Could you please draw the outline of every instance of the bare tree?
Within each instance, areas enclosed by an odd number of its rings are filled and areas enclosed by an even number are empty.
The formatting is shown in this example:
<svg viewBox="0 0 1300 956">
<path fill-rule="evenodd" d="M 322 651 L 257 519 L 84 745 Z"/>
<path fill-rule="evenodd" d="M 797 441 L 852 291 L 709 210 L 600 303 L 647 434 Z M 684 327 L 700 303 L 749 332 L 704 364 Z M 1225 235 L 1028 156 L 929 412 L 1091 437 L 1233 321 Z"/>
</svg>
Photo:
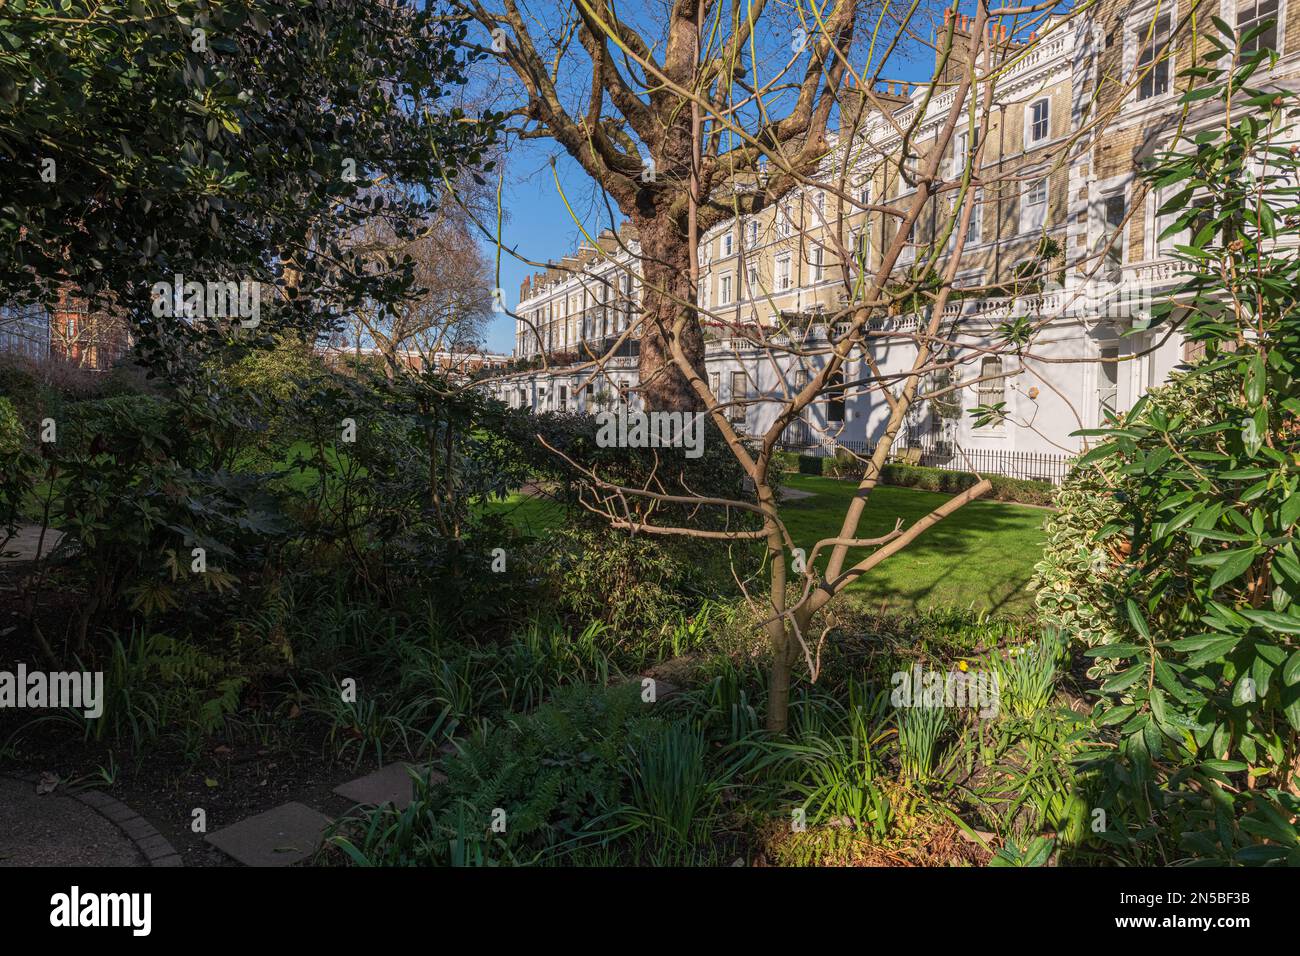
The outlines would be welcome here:
<svg viewBox="0 0 1300 956">
<path fill-rule="evenodd" d="M 382 206 L 356 233 L 349 249 L 361 267 L 375 274 L 401 275 L 409 271 L 415 281 L 409 298 L 385 305 L 371 304 L 353 311 L 346 321 L 348 343 L 360 349 L 363 342 L 371 342 L 392 375 L 405 366 L 407 355 L 418 355 L 426 365 L 443 362 L 448 354 L 476 349 L 480 345 L 493 312 L 493 298 L 487 262 L 470 227 L 466 212 L 479 204 L 473 196 L 461 195 L 459 202 L 440 202 L 429 220 L 416 225 L 413 238 L 403 238 L 383 214 Z"/>
<path fill-rule="evenodd" d="M 491 40 L 483 46 L 519 79 L 524 96 L 508 113 L 515 121 L 514 136 L 555 140 L 587 173 L 638 229 L 646 293 L 639 352 L 641 395 L 650 409 L 701 409 L 694 382 L 703 371 L 704 341 L 696 313 L 697 289 L 690 251 L 692 237 L 741 210 L 751 213 L 773 205 L 819 163 L 825 152 L 827 128 L 858 26 L 858 1 L 834 0 L 828 9 L 783 28 L 771 3 L 719 5 L 715 0 L 674 0 L 643 16 L 658 27 L 658 37 L 633 27 L 608 0 L 584 0 L 556 5 L 554 22 L 543 22 L 511 0 L 492 10 L 479 0 L 453 0 L 453 6 L 487 30 Z M 765 77 L 759 49 L 770 52 L 772 36 L 790 37 L 797 27 L 803 41 L 783 44 L 788 59 Z"/>
<path fill-rule="evenodd" d="M 781 80 L 759 81 L 761 63 L 745 53 L 765 4 L 720 11 L 710 2 L 672 4 L 660 58 L 602 2 L 584 0 L 546 36 L 552 47 L 543 55 L 516 4 L 507 0 L 503 13 L 491 15 L 474 1 L 465 8 L 490 29 L 508 28 L 501 58 L 521 75 L 529 95 L 521 135 L 544 133 L 560 142 L 637 226 L 641 249 L 634 267 L 644 282 L 643 314 L 627 333 L 640 332 L 644 403 L 650 409 L 704 408 L 754 486 L 753 502 L 614 484 L 583 464 L 583 505 L 628 532 L 761 541 L 766 555 L 763 583 L 746 582 L 746 593 L 760 613 L 772 651 L 767 720 L 771 731 L 785 730 L 793 666 L 802 658 L 815 680 L 825 627 L 819 614 L 849 587 L 990 488 L 986 477 L 905 528 L 900 518 L 885 535 L 861 536 L 862 519 L 907 418 L 924 402 L 950 403 L 992 381 L 1025 374 L 1070 404 L 1049 373 L 1098 360 L 1092 354 L 1063 355 L 1052 329 L 1084 308 L 1086 281 L 1105 271 L 1123 223 L 1084 255 L 1068 254 L 1044 221 L 966 256 L 967 242 L 980 228 L 1005 231 L 1009 200 L 1050 203 L 1063 221 L 1070 163 L 1093 154 L 1132 90 L 1168 65 L 1168 41 L 1157 42 L 1091 104 L 1073 99 L 1067 128 L 1024 150 L 989 147 L 1013 125 L 1039 122 L 1008 77 L 1087 13 L 1092 3 L 1064 15 L 1049 3 L 994 10 L 980 0 L 972 17 L 914 6 L 897 16 L 880 10 L 865 27 L 877 40 L 853 62 L 860 10 L 852 4 L 796 8 L 813 27 L 806 45 L 777 77 L 798 69 L 795 107 L 776 121 L 764 103 L 781 99 Z M 788 429 L 811 409 L 843 401 L 847 394 L 885 410 L 884 420 L 837 534 L 800 550 L 786 528 L 772 478 L 776 452 Z M 837 274 L 839 295 L 821 314 L 749 319 L 731 308 L 700 306 L 701 238 L 713 224 L 756 221 L 765 212 L 778 242 Z M 770 366 L 781 385 L 775 392 L 740 388 L 724 398 L 704 375 L 702 322 L 736 352 L 740 377 Z M 676 503 L 751 515 L 749 530 L 726 531 L 666 525 L 646 517 L 645 503 Z M 576 37 L 592 70 L 586 113 L 567 112 L 557 85 L 573 58 Z M 889 78 L 896 47 L 932 46 L 936 63 L 929 82 L 917 85 Z M 997 401 L 975 408 L 981 420 L 1033 428 Z M 745 279 L 772 300 L 789 288 L 789 276 Z M 759 434 L 747 437 L 741 425 L 753 405 L 765 409 Z M 637 180 L 638 147 L 654 161 L 655 182 Z M 591 377 L 603 374 L 612 351 L 580 368 Z M 974 266 L 981 280 L 958 285 L 958 276 Z M 832 105 L 840 124 L 836 136 L 826 136 Z M 1068 264 L 1078 282 L 1059 288 Z M 884 351 L 908 357 L 885 366 Z M 1191 13 L 1170 31 L 1186 31 Z"/>
</svg>

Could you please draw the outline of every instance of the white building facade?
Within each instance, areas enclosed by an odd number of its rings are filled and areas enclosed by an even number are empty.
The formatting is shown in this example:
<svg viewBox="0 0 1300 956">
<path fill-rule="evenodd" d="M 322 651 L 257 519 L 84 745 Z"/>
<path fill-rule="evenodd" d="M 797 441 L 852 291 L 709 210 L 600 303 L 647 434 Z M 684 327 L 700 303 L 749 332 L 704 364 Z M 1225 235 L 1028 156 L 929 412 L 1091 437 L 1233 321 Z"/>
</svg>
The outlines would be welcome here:
<svg viewBox="0 0 1300 956">
<path fill-rule="evenodd" d="M 996 170 L 966 201 L 974 206 L 954 287 L 979 289 L 948 303 L 942 330 L 968 346 L 959 379 L 979 383 L 913 408 L 894 448 L 918 448 L 926 464 L 1058 480 L 1084 440 L 1071 433 L 1103 425 L 1108 410 L 1124 411 L 1190 356 L 1180 335 L 1149 326 L 1151 303 L 1180 280 L 1171 249 L 1182 237 L 1158 238 L 1167 219 L 1156 212 L 1167 198 L 1145 188 L 1138 170 L 1173 137 L 1180 119 L 1178 72 L 1192 63 L 1191 42 L 1168 35 L 1184 12 L 1179 4 L 1103 4 L 1086 16 L 1050 22 L 1040 38 L 1000 41 L 998 76 L 982 145 L 959 125 L 940 168 L 956 179 L 973 152 L 973 177 Z M 893 235 L 893 220 L 847 205 L 830 190 L 808 185 L 768 210 L 717 225 L 700 240 L 698 308 L 708 341 L 706 363 L 711 390 L 728 409 L 738 427 L 754 436 L 772 425 L 780 405 L 826 362 L 817 352 L 848 326 L 834 323 L 850 303 L 845 277 L 873 271 Z M 586 413 L 637 401 L 637 342 L 629 333 L 641 294 L 635 233 L 608 233 L 523 282 L 516 324 L 515 363 L 538 365 L 492 383 L 493 392 L 515 408 Z M 874 93 L 893 116 L 863 106 L 857 135 L 834 143 L 823 182 L 846 182 L 863 203 L 907 203 L 910 169 L 923 162 L 950 109 L 953 93 L 889 87 Z M 881 436 L 889 411 L 864 354 L 854 353 L 844 367 L 843 383 L 785 431 L 783 445 L 826 451 L 838 444 L 862 452 Z M 910 368 L 917 344 L 908 334 L 929 323 L 928 314 L 873 318 L 870 357 L 885 378 Z M 1271 81 L 1286 83 L 1299 74 L 1300 23 L 1288 30 L 1288 0 L 1277 0 L 1274 43 L 1285 53 Z M 1020 318 L 1040 326 L 1028 358 L 979 351 L 979 342 L 995 343 L 1006 324 Z M 898 271 L 932 241 L 933 221 L 917 223 Z M 1225 1 L 1216 12 L 1231 24 L 1260 16 L 1258 5 Z M 1223 121 L 1212 105 L 1183 117 L 1182 135 Z M 970 408 L 1001 404 L 1004 419 L 983 425 Z M 897 131 L 909 127 L 924 108 L 905 157 Z M 867 99 L 851 89 L 841 100 L 845 116 Z M 1032 284 L 1016 280 L 1029 260 L 1041 264 Z M 757 347 L 756 328 L 778 349 Z M 1158 64 L 1132 83 L 1135 66 Z M 798 356 L 779 351 L 786 344 L 798 345 Z"/>
</svg>

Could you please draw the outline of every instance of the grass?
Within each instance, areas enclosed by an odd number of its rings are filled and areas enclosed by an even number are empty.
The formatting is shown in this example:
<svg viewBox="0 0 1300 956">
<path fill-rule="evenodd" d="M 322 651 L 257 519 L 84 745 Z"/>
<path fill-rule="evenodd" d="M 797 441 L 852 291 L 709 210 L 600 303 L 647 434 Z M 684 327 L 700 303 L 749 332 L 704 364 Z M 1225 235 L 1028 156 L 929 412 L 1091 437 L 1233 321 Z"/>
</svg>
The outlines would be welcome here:
<svg viewBox="0 0 1300 956">
<path fill-rule="evenodd" d="M 975 501 L 932 528 L 905 550 L 890 558 L 852 586 L 848 592 L 876 608 L 904 611 L 950 606 L 1013 614 L 1030 610 L 1033 596 L 1025 590 L 1044 544 L 1042 509 L 997 502 Z M 786 502 L 781 511 L 796 545 L 810 553 L 816 541 L 836 536 L 856 485 L 852 482 L 819 476 L 787 475 L 786 486 L 811 493 L 814 497 Z M 907 527 L 947 499 L 948 495 L 882 485 L 873 492 L 858 533 L 864 538 L 886 534 L 900 516 Z M 534 532 L 563 523 L 563 510 L 551 500 L 517 494 L 486 506 L 490 512 L 505 514 L 516 525 Z M 853 549 L 849 557 L 855 561 L 869 553 L 868 549 Z M 824 568 L 825 552 L 817 561 Z"/>
<path fill-rule="evenodd" d="M 484 507 L 484 511 L 489 514 L 500 514 L 506 516 L 511 523 L 522 530 L 534 533 L 562 525 L 564 521 L 564 509 L 550 498 L 531 496 L 516 492 L 509 495 L 506 499 L 489 502 Z"/>
<path fill-rule="evenodd" d="M 901 610 L 918 610 L 926 606 L 959 606 L 1014 614 L 1029 609 L 1033 597 L 1025 590 L 1046 539 L 1041 527 L 1046 513 L 1039 509 L 1004 503 L 975 501 L 925 532 L 917 541 L 857 581 L 849 591 L 875 606 Z M 794 543 L 810 552 L 817 540 L 838 536 L 841 522 L 857 486 L 852 482 L 818 476 L 789 475 L 786 486 L 811 493 L 815 497 L 786 502 L 781 510 Z M 901 517 L 905 528 L 948 499 L 948 495 L 880 485 L 872 494 L 857 534 L 871 538 L 887 533 Z M 849 564 L 864 557 L 870 549 L 851 549 Z M 819 556 L 818 565 L 824 568 L 824 558 Z"/>
<path fill-rule="evenodd" d="M 876 608 L 914 612 L 928 607 L 953 606 L 1011 614 L 1028 611 L 1033 598 L 1025 589 L 1044 544 L 1042 509 L 989 501 L 975 501 L 924 533 L 917 541 L 854 583 L 849 592 Z M 794 543 L 809 552 L 819 539 L 835 537 L 857 484 L 827 477 L 791 473 L 786 476 L 786 486 L 811 493 L 814 497 L 786 502 L 781 510 Z M 882 485 L 873 492 L 858 532 L 863 538 L 886 534 L 900 517 L 907 527 L 947 499 L 945 494 Z M 564 523 L 564 510 L 551 499 L 514 493 L 505 499 L 484 504 L 485 512 L 505 515 L 515 526 L 536 534 Z M 294 472 L 283 480 L 304 489 L 315 479 L 314 468 L 305 473 Z M 284 461 L 293 462 L 296 452 L 308 453 L 305 443 L 287 450 Z M 868 554 L 868 549 L 854 549 L 849 556 L 854 561 Z M 826 557 L 824 552 L 817 562 L 824 569 Z"/>
</svg>

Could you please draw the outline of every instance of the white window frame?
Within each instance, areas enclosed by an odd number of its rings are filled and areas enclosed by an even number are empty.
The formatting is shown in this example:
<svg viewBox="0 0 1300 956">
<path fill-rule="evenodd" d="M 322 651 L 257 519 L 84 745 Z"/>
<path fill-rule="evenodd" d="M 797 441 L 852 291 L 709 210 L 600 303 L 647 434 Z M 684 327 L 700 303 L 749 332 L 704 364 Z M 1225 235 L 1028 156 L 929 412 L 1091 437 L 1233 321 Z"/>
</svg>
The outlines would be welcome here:
<svg viewBox="0 0 1300 956">
<path fill-rule="evenodd" d="M 972 188 L 967 191 L 966 203 L 974 205 L 965 241 L 962 250 L 964 254 L 982 242 L 982 188 Z M 963 207 L 957 207 L 955 214 L 955 219 L 952 232 L 949 239 L 949 251 L 955 249 L 958 232 L 957 227 L 964 212 Z"/>
<path fill-rule="evenodd" d="M 1024 182 L 1021 190 L 1019 208 L 1019 230 L 1021 234 L 1037 233 L 1043 231 L 1047 223 L 1048 208 L 1050 204 L 1050 189 L 1049 176 L 1045 173 L 1041 178 Z M 1040 188 L 1042 192 L 1042 202 L 1030 202 L 1030 196 Z M 1041 210 L 1041 216 L 1036 212 L 1030 210 Z"/>
<path fill-rule="evenodd" d="M 954 144 L 950 170 L 950 179 L 961 180 L 970 152 L 970 127 L 955 132 L 953 140 Z"/>
<path fill-rule="evenodd" d="M 730 375 L 730 393 L 728 397 L 728 402 L 745 402 L 749 397 L 749 384 L 746 372 L 733 370 Z M 748 406 L 744 404 L 732 404 L 727 408 L 728 420 L 734 424 L 741 424 L 745 423 Z"/>
<path fill-rule="evenodd" d="M 780 292 L 787 291 L 793 287 L 792 256 L 788 253 L 782 253 L 775 258 L 775 270 L 774 281 L 775 291 Z"/>
<path fill-rule="evenodd" d="M 1095 183 L 1097 201 L 1089 206 L 1088 229 L 1088 244 L 1090 261 L 1089 270 L 1100 280 L 1105 281 L 1108 274 L 1105 263 L 1099 263 L 1096 258 L 1106 246 L 1106 202 L 1118 196 L 1122 199 L 1126 218 L 1129 213 L 1131 173 Z M 1112 254 L 1119 256 L 1119 273 L 1115 280 L 1123 276 L 1123 268 L 1128 260 L 1128 227 L 1132 224 L 1130 219 L 1119 226 L 1119 239 Z"/>
<path fill-rule="evenodd" d="M 977 406 L 990 406 L 1003 403 L 1003 418 L 972 430 L 978 434 L 999 434 L 1005 432 L 1006 417 L 1009 413 L 1008 382 L 1005 357 L 1000 355 L 982 357 L 979 368 L 979 378 L 983 379 L 995 373 L 989 370 L 992 364 L 996 364 L 998 373 L 1002 378 L 983 380 L 975 385 Z"/>
<path fill-rule="evenodd" d="M 790 204 L 787 202 L 779 205 L 776 213 L 777 223 L 777 227 L 776 231 L 778 238 L 787 238 L 792 235 L 794 230 L 793 211 Z"/>
<path fill-rule="evenodd" d="M 809 281 L 813 283 L 819 283 L 823 281 L 824 275 L 824 262 L 825 252 L 824 247 L 814 242 L 810 247 L 808 264 L 809 266 Z"/>
<path fill-rule="evenodd" d="M 1152 24 L 1164 21 L 1166 25 L 1164 51 L 1168 54 L 1162 61 L 1165 78 L 1165 90 L 1154 92 L 1155 72 L 1149 78 L 1153 85 L 1153 92 L 1146 96 L 1142 95 L 1142 80 L 1137 83 L 1130 94 L 1133 102 L 1146 104 L 1159 102 L 1175 93 L 1173 71 L 1175 63 L 1176 49 L 1173 36 L 1174 19 L 1173 12 L 1162 7 L 1162 12 L 1155 17 L 1153 7 L 1129 18 L 1139 22 L 1138 26 L 1128 32 L 1126 42 L 1126 60 L 1130 68 L 1128 75 L 1135 79 L 1142 66 L 1140 60 L 1149 37 L 1159 50 L 1159 32 L 1154 30 Z"/>
<path fill-rule="evenodd" d="M 1035 99 L 1026 105 L 1024 117 L 1024 145 L 1027 150 L 1048 141 L 1051 135 L 1051 99 L 1049 95 Z M 1042 136 L 1035 136 L 1035 128 L 1038 124 L 1034 117 L 1034 109 L 1041 104 L 1044 108 L 1045 114 L 1042 122 L 1044 129 Z"/>
<path fill-rule="evenodd" d="M 1152 190 L 1147 221 L 1153 224 L 1150 234 L 1149 259 L 1166 259 L 1174 257 L 1174 246 L 1188 244 L 1192 238 L 1192 229 L 1185 229 L 1162 240 L 1160 237 L 1165 230 L 1186 208 L 1180 209 L 1162 214 L 1159 213 L 1160 208 L 1175 195 L 1183 190 L 1176 184 L 1160 190 Z M 1197 189 L 1187 204 L 1197 204 L 1205 200 L 1208 195 L 1203 189 Z"/>
<path fill-rule="evenodd" d="M 1276 35 L 1275 48 L 1280 52 L 1285 50 L 1285 31 L 1287 11 L 1286 6 L 1286 0 L 1277 0 L 1277 10 L 1269 16 L 1258 16 L 1258 10 L 1259 0 L 1253 0 L 1256 16 L 1250 23 L 1257 24 L 1266 19 L 1274 19 Z M 1240 31 L 1244 25 L 1241 19 L 1242 7 L 1247 4 L 1243 0 L 1228 0 L 1230 17 L 1223 18 L 1230 22 Z M 1255 45 L 1250 49 L 1258 49 L 1258 42 L 1260 38 L 1256 38 Z"/>
<path fill-rule="evenodd" d="M 732 288 L 733 277 L 731 273 L 724 273 L 719 275 L 718 280 L 718 306 L 721 307 L 729 305 L 733 303 Z"/>
<path fill-rule="evenodd" d="M 733 236 L 730 229 L 720 237 L 720 257 L 728 257 L 732 255 L 733 251 Z"/>
<path fill-rule="evenodd" d="M 849 253 L 852 258 L 852 265 L 856 268 L 862 268 L 869 269 L 871 264 L 871 252 L 872 248 L 870 223 L 866 222 L 861 229 L 850 229 L 850 236 Z"/>
<path fill-rule="evenodd" d="M 1105 416 L 1102 410 L 1103 403 L 1103 393 L 1111 393 L 1111 388 L 1104 384 L 1107 380 L 1107 369 L 1114 371 L 1113 410 L 1117 412 L 1122 411 L 1122 382 L 1120 374 L 1122 351 L 1118 342 L 1098 342 L 1097 353 L 1099 361 L 1095 362 L 1094 375 L 1094 392 L 1093 411 L 1095 427 L 1103 427 L 1105 423 Z"/>
</svg>

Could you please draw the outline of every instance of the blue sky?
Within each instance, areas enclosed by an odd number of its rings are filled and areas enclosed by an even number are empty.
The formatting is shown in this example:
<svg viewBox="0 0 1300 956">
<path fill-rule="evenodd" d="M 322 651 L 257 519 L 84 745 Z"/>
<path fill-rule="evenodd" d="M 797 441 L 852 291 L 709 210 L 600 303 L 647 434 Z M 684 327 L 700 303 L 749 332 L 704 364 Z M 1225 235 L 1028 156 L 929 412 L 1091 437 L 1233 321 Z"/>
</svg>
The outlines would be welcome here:
<svg viewBox="0 0 1300 956">
<path fill-rule="evenodd" d="M 502 204 L 506 217 L 501 230 L 503 244 L 514 247 L 518 254 L 536 261 L 558 258 L 575 250 L 583 239 L 574 218 L 576 214 L 593 237 L 602 228 L 610 225 L 608 212 L 597 197 L 590 178 L 551 141 L 534 141 L 526 144 L 512 143 L 506 157 Z M 519 286 L 524 277 L 538 270 L 503 249 L 500 255 L 500 283 L 507 308 L 514 310 L 519 301 Z M 514 347 L 515 321 L 510 315 L 503 313 L 494 316 L 486 336 L 489 351 L 509 353 Z M 485 239 L 481 244 L 494 272 L 497 259 L 497 246 Z M 549 159 L 553 154 L 556 158 L 554 174 Z M 571 212 L 565 205 L 566 197 L 573 208 Z"/>
</svg>

